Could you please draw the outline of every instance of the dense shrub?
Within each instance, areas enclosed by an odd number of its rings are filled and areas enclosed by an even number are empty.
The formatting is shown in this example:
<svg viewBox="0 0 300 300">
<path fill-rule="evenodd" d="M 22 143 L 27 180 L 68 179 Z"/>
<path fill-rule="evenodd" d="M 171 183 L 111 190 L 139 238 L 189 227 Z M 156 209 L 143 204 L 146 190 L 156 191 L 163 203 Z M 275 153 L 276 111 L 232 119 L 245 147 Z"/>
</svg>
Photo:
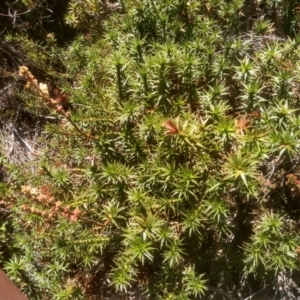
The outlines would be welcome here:
<svg viewBox="0 0 300 300">
<path fill-rule="evenodd" d="M 33 299 L 103 299 L 114 293 L 128 297 L 138 290 L 153 299 L 196 299 L 200 297 L 242 299 L 262 290 L 290 299 L 299 295 L 299 265 L 297 253 L 299 242 L 300 189 L 299 172 L 300 125 L 299 106 L 300 75 L 298 62 L 300 38 L 295 33 L 298 27 L 295 7 L 280 1 L 182 1 L 122 1 L 113 3 L 94 1 L 72 1 L 64 20 L 78 31 L 77 37 L 67 45 L 60 46 L 53 32 L 37 45 L 35 40 L 19 35 L 10 35 L 7 40 L 21 43 L 29 49 L 28 58 L 52 75 L 38 78 L 32 69 L 21 66 L 18 76 L 18 92 L 27 110 L 34 115 L 42 115 L 52 122 L 45 122 L 38 146 L 34 150 L 34 157 L 17 167 L 3 154 L 1 160 L 6 177 L 1 185 L 2 209 L 2 265 L 10 277 Z M 50 78 L 55 78 L 56 88 L 52 88 Z"/>
</svg>

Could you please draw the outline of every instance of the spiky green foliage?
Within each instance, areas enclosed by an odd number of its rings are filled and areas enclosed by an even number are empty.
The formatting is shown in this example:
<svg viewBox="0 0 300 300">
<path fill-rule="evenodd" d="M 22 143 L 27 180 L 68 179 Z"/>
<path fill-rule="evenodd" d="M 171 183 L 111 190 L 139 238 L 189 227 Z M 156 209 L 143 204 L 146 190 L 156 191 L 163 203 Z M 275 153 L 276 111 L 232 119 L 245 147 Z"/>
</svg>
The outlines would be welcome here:
<svg viewBox="0 0 300 300">
<path fill-rule="evenodd" d="M 128 294 L 138 289 L 154 299 L 196 299 L 202 296 L 222 294 L 230 298 L 247 297 L 266 286 L 279 287 L 278 277 L 283 275 L 297 282 L 299 265 L 296 251 L 299 244 L 299 150 L 300 144 L 299 99 L 299 38 L 278 38 L 279 31 L 271 21 L 283 22 L 290 7 L 276 8 L 278 1 L 266 1 L 264 9 L 276 13 L 269 20 L 262 16 L 251 24 L 253 31 L 243 31 L 248 26 L 243 19 L 244 4 L 241 0 L 229 1 L 121 1 L 97 24 L 105 5 L 98 1 L 87 1 L 87 11 L 80 8 L 81 1 L 70 1 L 65 21 L 81 30 L 90 28 L 92 35 L 80 35 L 58 54 L 68 76 L 58 74 L 65 94 L 58 97 L 67 99 L 67 107 L 50 107 L 50 113 L 56 116 L 56 121 L 46 126 L 42 139 L 43 149 L 37 149 L 35 165 L 16 169 L 3 158 L 3 164 L 10 174 L 1 190 L 10 217 L 2 217 L 5 221 L 2 263 L 9 276 L 17 282 L 32 299 L 88 299 L 96 295 L 102 299 L 110 293 Z"/>
</svg>

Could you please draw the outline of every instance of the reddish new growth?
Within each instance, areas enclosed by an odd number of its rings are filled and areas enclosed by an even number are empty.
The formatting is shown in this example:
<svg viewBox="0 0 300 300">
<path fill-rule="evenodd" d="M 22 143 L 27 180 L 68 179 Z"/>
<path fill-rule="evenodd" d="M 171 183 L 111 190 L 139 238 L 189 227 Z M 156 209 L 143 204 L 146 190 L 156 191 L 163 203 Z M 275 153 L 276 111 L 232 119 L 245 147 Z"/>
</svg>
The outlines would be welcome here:
<svg viewBox="0 0 300 300">
<path fill-rule="evenodd" d="M 299 263 L 300 261 L 300 247 L 299 245 L 296 249 L 296 251 L 298 258 Z"/>
<path fill-rule="evenodd" d="M 63 92 L 58 88 L 54 88 L 53 91 L 54 98 L 57 102 L 58 103 L 65 107 L 69 106 L 68 105 L 69 96 L 67 94 Z"/>
<path fill-rule="evenodd" d="M 77 222 L 78 218 L 80 217 L 81 211 L 77 208 L 75 208 L 71 215 L 69 219 L 71 222 Z"/>
<path fill-rule="evenodd" d="M 291 191 L 299 193 L 300 191 L 300 181 L 295 174 L 287 174 L 286 177 L 286 185 L 290 187 Z"/>
<path fill-rule="evenodd" d="M 236 130 L 238 134 L 243 135 L 245 134 L 245 129 L 246 131 L 249 127 L 250 120 L 247 115 L 243 115 L 239 117 L 236 122 Z"/>
<path fill-rule="evenodd" d="M 161 125 L 163 126 L 167 129 L 166 133 L 169 135 L 175 135 L 179 133 L 180 131 L 179 129 L 176 125 L 172 120 L 168 120 Z"/>
</svg>

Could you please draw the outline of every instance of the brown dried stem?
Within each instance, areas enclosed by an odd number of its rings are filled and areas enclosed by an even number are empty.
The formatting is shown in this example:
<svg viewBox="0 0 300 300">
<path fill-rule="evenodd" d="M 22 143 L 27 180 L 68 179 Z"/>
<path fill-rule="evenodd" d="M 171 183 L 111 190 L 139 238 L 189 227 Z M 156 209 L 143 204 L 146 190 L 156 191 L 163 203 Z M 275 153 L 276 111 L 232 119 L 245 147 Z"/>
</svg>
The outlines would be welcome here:
<svg viewBox="0 0 300 300">
<path fill-rule="evenodd" d="M 28 69 L 26 66 L 20 66 L 19 69 L 19 76 L 26 80 L 26 87 L 33 89 L 42 99 L 46 104 L 49 107 L 54 110 L 57 114 L 61 115 L 67 119 L 68 121 L 74 128 L 79 134 L 87 138 L 95 140 L 97 139 L 96 137 L 86 133 L 79 128 L 78 126 L 71 118 L 70 112 L 66 112 L 61 105 L 59 100 L 56 100 L 50 97 L 50 96 L 47 84 L 40 83 L 39 84 L 37 80 Z"/>
</svg>

